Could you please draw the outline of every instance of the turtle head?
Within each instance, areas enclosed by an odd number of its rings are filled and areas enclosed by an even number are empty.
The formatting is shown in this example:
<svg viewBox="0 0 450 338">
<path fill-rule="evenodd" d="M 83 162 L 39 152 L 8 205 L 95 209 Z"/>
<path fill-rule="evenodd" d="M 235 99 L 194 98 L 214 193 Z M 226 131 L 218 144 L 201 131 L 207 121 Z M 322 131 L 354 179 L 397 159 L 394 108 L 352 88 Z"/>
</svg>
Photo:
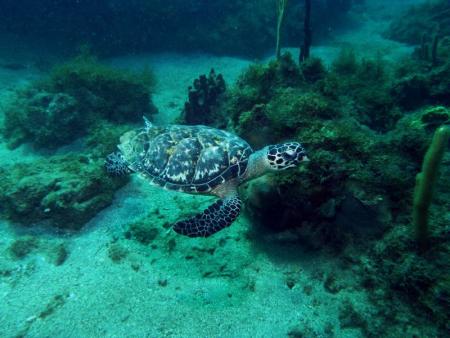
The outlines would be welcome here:
<svg viewBox="0 0 450 338">
<path fill-rule="evenodd" d="M 267 147 L 267 159 L 268 165 L 271 170 L 283 170 L 294 167 L 298 165 L 302 162 L 309 161 L 305 150 L 301 144 L 297 142 L 282 143 L 284 144 L 271 145 Z"/>
<path fill-rule="evenodd" d="M 137 146 L 144 144 L 137 138 L 137 132 L 134 130 L 127 132 L 120 137 L 120 143 L 118 146 L 118 151 L 112 153 L 108 155 L 105 161 L 105 168 L 108 173 L 114 176 L 119 176 L 129 174 L 132 172 L 131 168 L 129 164 L 129 159 L 134 157 L 133 156 L 141 150 L 136 150 Z"/>
</svg>

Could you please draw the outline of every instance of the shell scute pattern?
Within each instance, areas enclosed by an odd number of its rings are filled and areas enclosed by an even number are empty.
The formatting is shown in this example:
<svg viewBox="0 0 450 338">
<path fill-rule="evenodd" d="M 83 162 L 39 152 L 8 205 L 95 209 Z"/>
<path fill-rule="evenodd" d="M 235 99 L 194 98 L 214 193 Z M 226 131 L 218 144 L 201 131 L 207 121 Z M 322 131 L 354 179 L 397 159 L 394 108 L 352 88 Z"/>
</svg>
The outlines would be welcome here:
<svg viewBox="0 0 450 338">
<path fill-rule="evenodd" d="M 196 164 L 199 159 L 200 151 L 197 140 L 191 136 L 180 140 L 176 145 L 169 149 L 168 160 L 162 173 L 161 176 L 165 177 L 169 182 L 181 184 L 185 184 L 189 182 L 189 178 L 193 176 L 195 173 Z"/>
<path fill-rule="evenodd" d="M 161 174 L 165 168 L 169 160 L 170 154 L 175 145 L 175 141 L 172 140 L 168 134 L 162 134 L 157 136 L 152 140 L 147 139 L 145 142 L 147 145 L 148 150 L 142 154 L 142 163 L 152 176 L 157 176 Z"/>
<path fill-rule="evenodd" d="M 193 183 L 199 184 L 209 182 L 210 178 L 215 176 L 219 174 L 225 170 L 228 166 L 228 159 L 226 149 L 220 146 L 214 145 L 209 145 L 205 148 L 203 148 L 201 155 L 196 164 L 195 173 L 193 179 Z"/>
<path fill-rule="evenodd" d="M 245 141 L 230 133 L 204 126 L 176 126 L 156 127 L 141 130 L 128 140 L 128 144 L 122 148 L 132 149 L 125 156 L 131 169 L 139 173 L 153 183 L 168 189 L 193 193 L 206 193 L 226 181 L 243 175 L 247 167 L 248 158 L 253 151 Z"/>
</svg>

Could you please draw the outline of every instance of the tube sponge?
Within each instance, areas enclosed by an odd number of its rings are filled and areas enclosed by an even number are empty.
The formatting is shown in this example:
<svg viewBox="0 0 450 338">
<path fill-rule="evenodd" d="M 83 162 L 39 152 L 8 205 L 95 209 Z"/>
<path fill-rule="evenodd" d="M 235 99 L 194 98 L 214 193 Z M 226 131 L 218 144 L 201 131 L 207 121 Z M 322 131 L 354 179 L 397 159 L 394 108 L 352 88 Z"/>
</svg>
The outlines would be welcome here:
<svg viewBox="0 0 450 338">
<path fill-rule="evenodd" d="M 419 243 L 422 248 L 426 247 L 429 233 L 428 220 L 428 213 L 431 202 L 436 181 L 438 177 L 439 169 L 442 159 L 450 137 L 450 126 L 446 125 L 438 128 L 433 137 L 431 144 L 426 152 L 422 166 L 422 170 L 416 177 L 416 184 L 414 193 L 413 210 L 413 223 Z"/>
</svg>

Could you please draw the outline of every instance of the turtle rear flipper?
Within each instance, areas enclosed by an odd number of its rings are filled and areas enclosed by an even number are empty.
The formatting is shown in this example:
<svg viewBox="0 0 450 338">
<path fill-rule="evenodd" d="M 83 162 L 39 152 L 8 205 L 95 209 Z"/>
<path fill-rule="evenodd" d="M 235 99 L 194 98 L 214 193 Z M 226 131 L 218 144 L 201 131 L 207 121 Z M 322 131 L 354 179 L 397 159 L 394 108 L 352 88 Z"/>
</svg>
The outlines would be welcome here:
<svg viewBox="0 0 450 338">
<path fill-rule="evenodd" d="M 128 166 L 123 156 L 120 152 L 114 152 L 107 156 L 106 160 L 105 161 L 105 166 L 106 170 L 109 174 L 119 176 L 129 174 L 131 171 Z"/>
<path fill-rule="evenodd" d="M 238 217 L 241 207 L 241 201 L 237 195 L 225 198 L 217 201 L 202 212 L 191 218 L 175 223 L 173 227 L 174 231 L 180 234 L 190 237 L 208 237 L 221 230 L 226 227 L 230 226 L 234 220 Z"/>
</svg>

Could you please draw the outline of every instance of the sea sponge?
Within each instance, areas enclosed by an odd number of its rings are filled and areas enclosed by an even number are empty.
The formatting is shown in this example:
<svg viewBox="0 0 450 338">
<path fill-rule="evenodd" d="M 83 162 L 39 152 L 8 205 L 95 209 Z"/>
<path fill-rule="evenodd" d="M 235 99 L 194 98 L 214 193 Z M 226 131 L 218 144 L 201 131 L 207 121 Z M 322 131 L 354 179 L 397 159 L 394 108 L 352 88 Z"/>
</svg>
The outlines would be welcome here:
<svg viewBox="0 0 450 338">
<path fill-rule="evenodd" d="M 441 162 L 450 137 L 450 127 L 446 125 L 437 129 L 435 133 L 424 159 L 421 172 L 416 177 L 416 185 L 414 193 L 413 210 L 413 223 L 419 243 L 422 248 L 426 247 L 429 234 L 428 218 L 429 208 L 431 204 L 434 190 L 438 176 Z"/>
</svg>

